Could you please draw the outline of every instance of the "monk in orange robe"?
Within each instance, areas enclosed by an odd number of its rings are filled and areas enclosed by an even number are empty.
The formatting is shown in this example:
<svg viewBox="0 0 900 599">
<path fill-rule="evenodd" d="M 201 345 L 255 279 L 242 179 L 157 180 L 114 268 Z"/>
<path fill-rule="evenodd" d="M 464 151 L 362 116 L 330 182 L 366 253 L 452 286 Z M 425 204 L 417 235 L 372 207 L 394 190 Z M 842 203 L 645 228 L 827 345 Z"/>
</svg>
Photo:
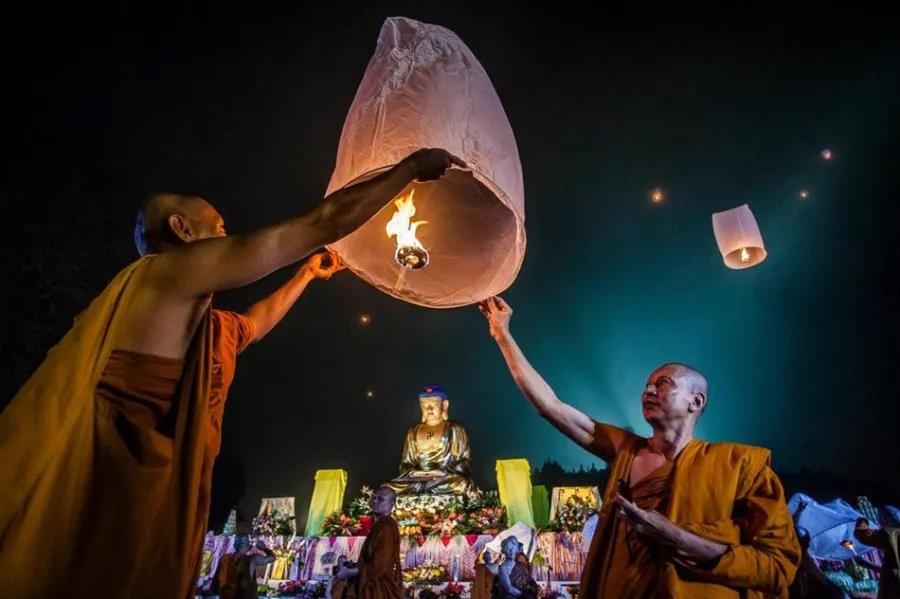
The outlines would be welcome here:
<svg viewBox="0 0 900 599">
<path fill-rule="evenodd" d="M 253 282 L 352 232 L 400 193 L 412 180 L 435 180 L 460 161 L 443 150 L 419 150 L 377 177 L 331 194 L 309 213 L 246 235 L 226 236 L 222 216 L 202 198 L 158 193 L 140 210 L 134 238 L 143 258 L 124 269 L 88 307 L 0 416 L 0 453 L 4 458 L 0 479 L 0 597 L 96 596 L 107 597 L 186 598 L 194 595 L 210 498 L 212 465 L 219 449 L 224 402 L 234 374 L 236 355 L 277 324 L 313 276 L 330 276 L 338 262 L 325 267 L 321 256 L 313 258 L 291 281 L 243 315 L 211 309 L 212 293 Z"/>
<path fill-rule="evenodd" d="M 579 599 L 615 598 L 709 598 L 786 597 L 802 555 L 780 482 L 770 467 L 770 451 L 740 444 L 703 442 L 693 437 L 695 425 L 707 404 L 707 380 L 697 370 L 675 362 L 660 366 L 649 377 L 642 395 L 643 415 L 654 431 L 648 439 L 614 426 L 598 423 L 560 399 L 527 360 L 508 329 L 513 310 L 500 298 L 490 298 L 479 306 L 519 388 L 541 415 L 574 441 L 611 465 L 600 518 L 583 571 Z"/>
<path fill-rule="evenodd" d="M 211 585 L 211 592 L 218 595 L 220 599 L 258 599 L 258 588 L 256 576 L 256 570 L 260 567 L 275 561 L 275 553 L 263 542 L 258 540 L 254 548 L 250 546 L 249 540 L 246 535 L 238 535 L 235 539 L 234 551 L 221 557 Z"/>
<path fill-rule="evenodd" d="M 373 494 L 372 507 L 375 519 L 371 532 L 367 536 L 361 549 L 357 567 L 341 567 L 336 574 L 336 586 L 340 588 L 347 582 L 342 591 L 342 599 L 403 599 L 402 577 L 400 559 L 400 538 L 398 525 L 391 516 L 396 499 L 396 492 L 388 486 L 382 486 Z"/>
</svg>

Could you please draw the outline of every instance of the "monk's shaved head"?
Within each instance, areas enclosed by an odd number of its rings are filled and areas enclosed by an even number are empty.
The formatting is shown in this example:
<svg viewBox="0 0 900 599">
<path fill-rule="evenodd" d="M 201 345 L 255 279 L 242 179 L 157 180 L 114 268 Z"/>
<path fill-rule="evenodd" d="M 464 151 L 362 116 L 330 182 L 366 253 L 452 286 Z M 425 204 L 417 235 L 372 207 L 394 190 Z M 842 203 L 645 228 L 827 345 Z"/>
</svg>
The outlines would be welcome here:
<svg viewBox="0 0 900 599">
<path fill-rule="evenodd" d="M 694 368 L 685 364 L 672 362 L 661 365 L 650 374 L 642 396 L 642 407 L 645 420 L 656 428 L 665 429 L 687 421 L 696 421 L 704 411 L 707 404 L 708 384 L 705 376 Z"/>
<path fill-rule="evenodd" d="M 663 365 L 676 368 L 678 373 L 677 375 L 681 380 L 683 384 L 687 385 L 689 393 L 701 393 L 705 401 L 708 397 L 708 382 L 705 376 L 693 367 L 682 363 L 673 362 Z"/>
<path fill-rule="evenodd" d="M 224 235 L 224 228 L 221 217 L 209 203 L 199 196 L 173 193 L 159 193 L 151 196 L 145 201 L 137 215 L 134 233 L 135 244 L 141 256 L 161 252 L 168 248 L 199 239 Z"/>
<path fill-rule="evenodd" d="M 393 510 L 397 496 L 396 492 L 390 487 L 381 484 L 376 490 L 372 499 L 372 505 L 373 513 L 378 517 L 382 517 L 389 516 Z"/>
</svg>

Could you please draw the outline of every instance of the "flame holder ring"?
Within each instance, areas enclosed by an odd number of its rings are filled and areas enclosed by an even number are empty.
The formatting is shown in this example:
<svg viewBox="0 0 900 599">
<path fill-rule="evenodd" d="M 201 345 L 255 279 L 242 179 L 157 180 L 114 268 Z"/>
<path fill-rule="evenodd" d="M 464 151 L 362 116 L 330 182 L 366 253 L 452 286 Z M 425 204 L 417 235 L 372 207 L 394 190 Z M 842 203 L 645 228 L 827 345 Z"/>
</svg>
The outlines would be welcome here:
<svg viewBox="0 0 900 599">
<path fill-rule="evenodd" d="M 396 248 L 395 258 L 398 264 L 408 269 L 413 270 L 422 268 L 426 266 L 430 259 L 428 252 L 423 248 L 410 246 Z"/>
</svg>

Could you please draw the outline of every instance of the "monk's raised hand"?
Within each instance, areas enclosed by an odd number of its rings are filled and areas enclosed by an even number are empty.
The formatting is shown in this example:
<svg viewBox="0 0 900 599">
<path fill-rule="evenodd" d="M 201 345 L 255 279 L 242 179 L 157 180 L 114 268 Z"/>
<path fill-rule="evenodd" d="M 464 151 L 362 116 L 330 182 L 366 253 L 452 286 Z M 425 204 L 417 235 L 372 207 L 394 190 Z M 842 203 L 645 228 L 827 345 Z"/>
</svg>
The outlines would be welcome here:
<svg viewBox="0 0 900 599">
<path fill-rule="evenodd" d="M 499 296 L 494 296 L 483 301 L 478 304 L 480 312 L 484 315 L 488 322 L 491 335 L 495 338 L 509 332 L 509 323 L 514 310 Z"/>
<path fill-rule="evenodd" d="M 317 278 L 327 280 L 334 274 L 345 268 L 345 266 L 338 255 L 332 251 L 324 251 L 315 254 L 310 257 L 304 266 L 311 275 Z"/>
<path fill-rule="evenodd" d="M 442 177 L 454 166 L 465 169 L 469 167 L 464 161 L 444 150 L 439 148 L 423 148 L 409 155 L 399 163 L 398 167 L 403 169 L 411 179 L 421 182 L 433 181 Z"/>
<path fill-rule="evenodd" d="M 644 510 L 618 493 L 614 499 L 614 503 L 619 507 L 619 517 L 640 534 L 651 540 L 668 546 L 677 547 L 681 541 L 681 529 L 664 516 L 655 510 Z"/>
</svg>

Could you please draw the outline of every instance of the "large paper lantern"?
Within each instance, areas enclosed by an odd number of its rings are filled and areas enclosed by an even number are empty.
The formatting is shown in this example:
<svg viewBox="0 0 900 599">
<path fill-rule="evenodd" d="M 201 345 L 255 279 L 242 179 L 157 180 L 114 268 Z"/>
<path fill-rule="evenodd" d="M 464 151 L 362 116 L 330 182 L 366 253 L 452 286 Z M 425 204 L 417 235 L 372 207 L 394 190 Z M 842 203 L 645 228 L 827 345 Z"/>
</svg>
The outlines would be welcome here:
<svg viewBox="0 0 900 599">
<path fill-rule="evenodd" d="M 755 218 L 749 207 L 745 204 L 738 207 L 712 215 L 713 230 L 721 254 L 726 265 L 733 269 L 744 269 L 760 263 L 766 258 L 767 254 L 759 228 Z"/>
<path fill-rule="evenodd" d="M 374 57 L 370 60 L 343 127 L 335 167 L 327 192 L 353 185 L 386 170 L 417 149 L 425 147 L 442 148 L 465 160 L 471 170 L 454 169 L 437 182 L 412 184 L 361 228 L 331 246 L 354 273 L 380 290 L 402 300 L 427 307 L 450 308 L 471 304 L 501 292 L 513 283 L 524 257 L 526 243 L 522 173 L 516 143 L 507 117 L 486 72 L 467 46 L 450 30 L 404 18 L 388 18 L 381 29 Z M 410 233 L 421 245 L 409 241 Z"/>
</svg>

